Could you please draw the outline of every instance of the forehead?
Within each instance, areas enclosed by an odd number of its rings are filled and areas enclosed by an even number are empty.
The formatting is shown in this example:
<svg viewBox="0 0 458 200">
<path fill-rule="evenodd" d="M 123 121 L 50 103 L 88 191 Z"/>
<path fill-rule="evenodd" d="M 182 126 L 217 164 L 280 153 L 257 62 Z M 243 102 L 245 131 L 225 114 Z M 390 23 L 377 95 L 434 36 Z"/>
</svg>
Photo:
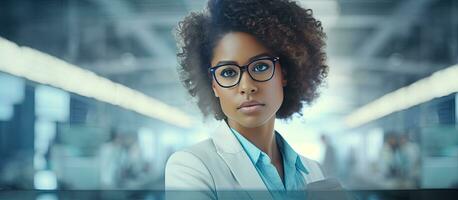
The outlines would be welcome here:
<svg viewBox="0 0 458 200">
<path fill-rule="evenodd" d="M 234 61 L 240 64 L 246 63 L 251 58 L 262 53 L 270 53 L 267 48 L 263 45 L 253 36 L 247 33 L 239 32 L 230 32 L 223 36 L 218 42 L 215 47 L 213 51 L 213 57 L 211 61 L 212 66 L 216 65 L 220 61 Z"/>
</svg>

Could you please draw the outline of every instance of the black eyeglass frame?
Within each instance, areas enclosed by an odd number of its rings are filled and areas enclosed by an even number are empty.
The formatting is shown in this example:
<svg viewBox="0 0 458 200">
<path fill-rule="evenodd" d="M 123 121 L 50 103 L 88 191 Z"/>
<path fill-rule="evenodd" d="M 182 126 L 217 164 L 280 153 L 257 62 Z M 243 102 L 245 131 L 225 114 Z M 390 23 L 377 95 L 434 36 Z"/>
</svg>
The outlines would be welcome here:
<svg viewBox="0 0 458 200">
<path fill-rule="evenodd" d="M 239 84 L 245 70 L 248 74 L 252 80 L 259 82 L 265 82 L 271 80 L 273 77 L 274 76 L 276 67 L 275 66 L 277 62 L 281 58 L 277 57 L 261 57 L 263 58 L 258 58 L 253 60 L 247 64 L 242 66 L 239 66 L 239 65 L 235 63 L 231 64 L 223 64 L 212 67 L 208 69 L 209 76 L 217 82 L 219 86 L 223 87 L 224 88 L 230 88 L 235 86 Z M 248 73 L 248 66 L 257 61 L 259 61 L 260 60 L 269 60 L 273 62 L 273 72 L 270 78 L 267 79 L 262 81 L 257 80 L 254 78 L 253 77 L 249 71 Z M 225 66 L 229 66 L 228 65 L 236 66 L 240 69 L 240 73 L 238 81 L 234 84 L 230 86 L 224 86 L 220 83 L 219 82 L 216 77 L 215 72 L 218 68 Z"/>
</svg>

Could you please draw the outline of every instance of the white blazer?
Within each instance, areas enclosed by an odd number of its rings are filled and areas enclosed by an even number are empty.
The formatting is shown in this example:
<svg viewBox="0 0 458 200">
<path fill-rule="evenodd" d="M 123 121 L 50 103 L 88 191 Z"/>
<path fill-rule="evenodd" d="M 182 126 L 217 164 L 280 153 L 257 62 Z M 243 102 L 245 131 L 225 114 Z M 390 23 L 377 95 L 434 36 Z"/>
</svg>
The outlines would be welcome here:
<svg viewBox="0 0 458 200">
<path fill-rule="evenodd" d="M 268 190 L 248 156 L 239 142 L 233 134 L 227 124 L 223 122 L 211 135 L 211 138 L 196 144 L 183 150 L 178 151 L 171 155 L 167 162 L 165 172 L 165 189 L 168 191 L 175 190 L 198 191 L 192 193 L 193 199 L 223 199 L 227 197 L 229 199 L 248 199 L 252 198 L 259 199 L 272 199 L 268 192 L 255 192 L 260 190 L 264 191 Z M 325 178 L 321 169 L 317 162 L 301 156 L 301 160 L 303 164 L 309 172 L 308 174 L 302 173 L 307 184 L 324 179 Z M 175 195 L 176 199 L 183 198 L 190 199 L 190 196 L 180 197 Z M 244 191 L 236 193 L 224 192 L 225 191 Z"/>
</svg>

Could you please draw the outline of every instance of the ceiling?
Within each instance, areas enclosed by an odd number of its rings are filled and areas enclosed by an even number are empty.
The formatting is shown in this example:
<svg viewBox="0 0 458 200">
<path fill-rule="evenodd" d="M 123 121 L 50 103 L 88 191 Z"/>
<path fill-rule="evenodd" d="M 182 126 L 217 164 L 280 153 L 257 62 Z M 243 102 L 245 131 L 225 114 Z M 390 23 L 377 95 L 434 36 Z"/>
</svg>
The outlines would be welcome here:
<svg viewBox="0 0 458 200">
<path fill-rule="evenodd" d="M 198 109 L 189 101 L 189 97 L 179 82 L 176 72 L 177 61 L 175 55 L 176 49 L 173 30 L 179 20 L 192 11 L 202 9 L 207 1 L 200 0 L 59 0 L 23 1 L 5 0 L 0 3 L 0 36 L 22 45 L 29 46 L 52 55 L 149 95 L 168 104 L 179 108 L 192 116 L 200 116 Z M 450 0 L 311 0 L 299 2 L 313 9 L 318 19 L 322 20 L 327 36 L 327 49 L 331 71 L 327 86 L 323 88 L 323 97 L 316 102 L 314 114 L 341 117 L 387 93 L 412 83 L 436 71 L 458 62 L 458 2 Z"/>
</svg>

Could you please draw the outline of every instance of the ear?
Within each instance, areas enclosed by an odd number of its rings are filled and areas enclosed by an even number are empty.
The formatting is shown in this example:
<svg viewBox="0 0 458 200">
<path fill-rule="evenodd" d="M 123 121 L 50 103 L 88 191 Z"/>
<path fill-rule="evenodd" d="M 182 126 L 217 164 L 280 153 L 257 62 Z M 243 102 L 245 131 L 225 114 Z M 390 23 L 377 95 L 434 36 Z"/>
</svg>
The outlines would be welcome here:
<svg viewBox="0 0 458 200">
<path fill-rule="evenodd" d="M 212 81 L 212 89 L 215 96 L 215 97 L 219 98 L 219 97 L 218 93 L 216 89 L 215 83 L 216 82 Z"/>
</svg>

